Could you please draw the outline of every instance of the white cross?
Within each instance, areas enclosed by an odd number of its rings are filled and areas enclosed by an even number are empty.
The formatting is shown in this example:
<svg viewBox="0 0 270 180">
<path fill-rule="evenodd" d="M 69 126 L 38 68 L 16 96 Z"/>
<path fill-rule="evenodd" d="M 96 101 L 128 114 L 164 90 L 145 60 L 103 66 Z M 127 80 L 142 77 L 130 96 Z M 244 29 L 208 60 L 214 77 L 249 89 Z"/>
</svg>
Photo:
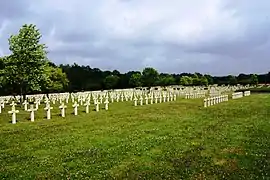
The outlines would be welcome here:
<svg viewBox="0 0 270 180">
<path fill-rule="evenodd" d="M 86 113 L 89 113 L 90 100 L 87 100 L 85 104 L 83 105 L 86 106 Z"/>
<path fill-rule="evenodd" d="M 207 107 L 207 99 L 204 99 L 204 107 Z"/>
<path fill-rule="evenodd" d="M 143 98 L 144 97 L 140 96 L 140 105 L 143 105 Z"/>
<path fill-rule="evenodd" d="M 33 105 L 30 105 L 30 109 L 26 110 L 29 112 L 30 112 L 30 118 L 31 122 L 34 122 L 34 112 L 38 110 L 37 109 L 36 107 L 35 109 Z"/>
<path fill-rule="evenodd" d="M 134 106 L 137 106 L 137 102 L 138 100 L 136 96 L 134 98 Z"/>
<path fill-rule="evenodd" d="M 51 109 L 52 109 L 54 108 L 49 106 L 51 105 L 49 103 L 45 105 L 47 106 L 43 109 L 47 111 L 46 115 L 47 113 L 47 119 L 51 119 Z"/>
<path fill-rule="evenodd" d="M 153 104 L 153 95 L 151 95 L 150 98 L 150 104 Z"/>
<path fill-rule="evenodd" d="M 38 109 L 39 105 L 39 101 L 37 100 L 34 102 L 36 106 L 36 109 Z"/>
<path fill-rule="evenodd" d="M 12 114 L 12 124 L 16 124 L 16 113 L 19 113 L 19 110 L 16 110 L 14 105 L 13 107 L 12 105 L 12 110 L 7 112 L 10 114 Z"/>
<path fill-rule="evenodd" d="M 13 100 L 12 103 L 10 104 L 13 108 L 14 107 L 17 105 Z"/>
<path fill-rule="evenodd" d="M 2 100 L 0 103 L 0 105 L 3 109 L 5 106 L 5 101 Z"/>
<path fill-rule="evenodd" d="M 74 107 L 74 115 L 78 115 L 78 109 L 79 105 L 75 100 L 75 102 L 72 107 Z"/>
<path fill-rule="evenodd" d="M 100 98 L 99 97 L 100 100 L 101 105 L 103 102 L 103 97 L 101 95 Z"/>
<path fill-rule="evenodd" d="M 44 104 L 48 104 L 50 102 L 48 98 L 46 98 L 44 102 L 46 103 Z"/>
<path fill-rule="evenodd" d="M 107 98 L 106 99 L 104 103 L 105 103 L 105 110 L 108 110 L 108 106 L 109 102 Z"/>
<path fill-rule="evenodd" d="M 61 110 L 61 116 L 64 117 L 65 117 L 65 108 L 67 108 L 66 104 L 65 106 L 64 103 L 62 103 L 59 107 Z"/>
<path fill-rule="evenodd" d="M 148 98 L 146 94 L 145 100 L 145 104 L 148 105 Z"/>
<path fill-rule="evenodd" d="M 175 102 L 177 97 L 175 93 L 173 96 L 174 98 L 174 100 Z"/>
<path fill-rule="evenodd" d="M 84 100 L 81 96 L 80 100 L 79 100 L 81 105 L 83 105 L 83 102 Z"/>
<path fill-rule="evenodd" d="M 96 111 L 98 112 L 99 110 L 99 106 L 100 102 L 96 101 L 95 103 L 96 107 Z"/>
<path fill-rule="evenodd" d="M 163 102 L 166 102 L 166 95 L 163 95 Z"/>
<path fill-rule="evenodd" d="M 67 105 L 69 101 L 69 97 L 66 97 L 66 100 L 65 98 Z"/>
<path fill-rule="evenodd" d="M 26 101 L 28 100 L 25 100 L 24 103 L 22 103 L 24 106 L 24 110 L 27 111 L 27 105 L 30 104 Z"/>
</svg>

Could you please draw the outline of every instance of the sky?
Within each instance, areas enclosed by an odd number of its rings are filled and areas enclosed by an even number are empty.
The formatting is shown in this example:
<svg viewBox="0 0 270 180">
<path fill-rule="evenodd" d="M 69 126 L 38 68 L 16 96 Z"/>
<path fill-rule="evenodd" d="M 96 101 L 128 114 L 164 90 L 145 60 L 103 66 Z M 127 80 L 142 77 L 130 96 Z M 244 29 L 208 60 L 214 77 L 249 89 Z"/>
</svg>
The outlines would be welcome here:
<svg viewBox="0 0 270 180">
<path fill-rule="evenodd" d="M 247 73 L 265 73 L 270 71 L 270 4 L 269 0 L 161 0 L 50 0 L 0 0 L 0 56 L 9 54 L 8 38 L 13 34 L 17 33 L 22 25 L 33 23 L 39 28 L 42 35 L 42 43 L 46 44 L 49 52 L 48 56 L 50 60 L 57 64 L 73 64 L 86 65 L 104 70 L 112 70 L 116 69 L 123 73 L 132 70 L 141 70 L 145 67 L 153 67 L 160 72 L 168 73 L 197 72 L 205 74 L 220 75 Z"/>
</svg>

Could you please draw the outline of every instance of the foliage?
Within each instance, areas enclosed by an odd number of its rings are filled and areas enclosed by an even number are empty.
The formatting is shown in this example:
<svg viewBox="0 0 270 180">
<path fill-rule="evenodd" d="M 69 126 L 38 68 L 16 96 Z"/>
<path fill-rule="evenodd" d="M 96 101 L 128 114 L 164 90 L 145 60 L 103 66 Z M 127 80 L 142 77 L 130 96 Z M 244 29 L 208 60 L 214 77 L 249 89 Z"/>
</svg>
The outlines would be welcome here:
<svg viewBox="0 0 270 180">
<path fill-rule="evenodd" d="M 119 81 L 119 77 L 116 75 L 111 75 L 107 76 L 104 80 L 104 85 L 106 89 L 114 89 L 117 85 L 117 84 Z"/>
<path fill-rule="evenodd" d="M 253 74 L 252 74 L 250 78 L 250 84 L 254 85 L 258 85 L 258 79 L 257 75 Z"/>
<path fill-rule="evenodd" d="M 202 76 L 200 79 L 200 85 L 207 86 L 208 86 L 208 80 L 206 76 Z"/>
<path fill-rule="evenodd" d="M 214 84 L 213 77 L 210 75 L 207 74 L 203 76 L 207 78 L 207 81 L 209 85 L 213 85 Z"/>
<path fill-rule="evenodd" d="M 31 25 L 23 25 L 18 34 L 16 35 L 12 35 L 9 40 L 10 50 L 12 53 L 11 55 L 3 59 L 3 67 L 2 72 L 4 85 L 11 87 L 16 92 L 17 88 L 21 94 L 25 94 L 31 91 L 41 91 L 41 83 L 45 81 L 46 78 L 45 69 L 47 65 L 45 46 L 46 45 L 38 43 L 40 42 L 41 35 L 35 25 L 29 24 Z"/>
<path fill-rule="evenodd" d="M 155 69 L 150 67 L 146 67 L 146 69 L 145 67 L 142 73 L 142 81 L 144 86 L 146 87 L 150 87 L 156 85 L 157 81 L 158 81 L 159 75 L 158 71 Z"/>
<path fill-rule="evenodd" d="M 165 75 L 159 76 L 159 79 L 157 84 L 160 86 L 164 86 L 175 85 L 176 82 L 174 77 L 171 75 L 167 74 Z"/>
<path fill-rule="evenodd" d="M 235 76 L 229 75 L 228 77 L 228 81 L 230 85 L 236 85 L 237 84 L 237 80 Z"/>
<path fill-rule="evenodd" d="M 197 86 L 200 85 L 200 80 L 199 76 L 195 73 L 192 78 L 193 81 L 193 85 Z"/>
<path fill-rule="evenodd" d="M 40 43 L 41 35 L 39 31 L 34 24 L 26 25 L 26 24 L 22 26 L 17 35 L 11 35 L 9 39 L 10 51 L 13 53 L 0 59 L 1 63 L 1 77 L 0 81 L 3 88 L 2 93 L 9 92 L 17 93 L 24 95 L 28 93 L 39 92 L 56 92 L 61 91 L 67 86 L 68 82 L 66 76 L 61 69 L 53 66 L 54 64 L 49 61 L 46 56 L 46 46 Z"/>
<path fill-rule="evenodd" d="M 129 81 L 129 85 L 132 87 L 141 87 L 142 85 L 142 77 L 141 73 L 135 73 L 133 74 L 132 74 Z"/>
<path fill-rule="evenodd" d="M 187 86 L 191 86 L 193 83 L 193 78 L 188 76 L 182 76 L 180 80 L 180 85 Z"/>
<path fill-rule="evenodd" d="M 65 72 L 64 74 L 61 68 L 60 68 L 49 66 L 47 68 L 46 66 L 45 73 L 47 78 L 45 83 L 43 85 L 43 89 L 47 92 L 61 92 L 68 86 L 68 82 L 69 82 L 67 78 Z"/>
</svg>

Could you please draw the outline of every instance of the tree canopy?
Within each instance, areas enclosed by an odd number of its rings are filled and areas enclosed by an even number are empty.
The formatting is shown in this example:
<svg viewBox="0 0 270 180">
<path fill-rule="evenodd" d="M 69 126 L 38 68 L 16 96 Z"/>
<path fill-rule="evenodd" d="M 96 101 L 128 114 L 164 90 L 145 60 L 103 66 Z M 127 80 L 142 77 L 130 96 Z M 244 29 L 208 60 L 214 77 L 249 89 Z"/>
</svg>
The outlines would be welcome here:
<svg viewBox="0 0 270 180">
<path fill-rule="evenodd" d="M 158 84 L 155 83 L 158 81 L 159 74 L 157 70 L 151 67 L 147 67 L 145 68 L 144 69 L 142 73 L 142 81 L 144 85 L 145 86 L 150 87 Z"/>
<path fill-rule="evenodd" d="M 26 24 L 21 27 L 18 34 L 10 36 L 9 40 L 9 48 L 11 52 L 11 55 L 1 58 L 1 81 L 2 87 L 4 87 L 6 91 L 10 90 L 15 93 L 20 93 L 18 94 L 24 95 L 30 92 L 41 92 L 45 90 L 58 90 L 64 87 L 60 85 L 66 84 L 67 80 L 63 74 L 61 69 L 50 66 L 49 61 L 47 58 L 46 45 L 39 42 L 42 36 L 36 26 L 32 24 L 28 25 Z M 62 77 L 59 79 L 60 75 Z"/>
</svg>

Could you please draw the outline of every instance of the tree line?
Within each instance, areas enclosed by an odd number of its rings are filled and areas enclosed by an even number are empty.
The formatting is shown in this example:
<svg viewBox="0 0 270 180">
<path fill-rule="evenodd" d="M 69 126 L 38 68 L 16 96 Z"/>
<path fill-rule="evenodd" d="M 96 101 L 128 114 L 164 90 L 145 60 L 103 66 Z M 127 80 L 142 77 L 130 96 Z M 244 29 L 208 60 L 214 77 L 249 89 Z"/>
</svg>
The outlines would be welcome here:
<svg viewBox="0 0 270 180">
<path fill-rule="evenodd" d="M 258 74 L 240 74 L 237 76 L 230 75 L 226 76 L 212 76 L 208 74 L 194 73 L 187 73 L 175 74 L 161 73 L 151 67 L 147 67 L 140 71 L 130 71 L 126 73 L 121 73 L 117 70 L 109 71 L 103 71 L 98 68 L 93 68 L 89 66 L 79 65 L 75 63 L 71 65 L 65 64 L 56 65 L 47 58 L 47 53 L 45 44 L 41 44 L 40 40 L 42 36 L 36 26 L 32 24 L 29 25 L 25 24 L 20 29 L 18 34 L 10 36 L 8 40 L 11 54 L 0 58 L 0 95 L 20 94 L 22 95 L 34 93 L 72 92 L 98 90 L 128 88 L 158 86 L 178 85 L 191 86 L 195 86 L 199 85 L 204 86 L 215 84 L 222 85 L 233 85 L 240 84 L 245 85 L 249 84 L 256 85 L 259 83 L 270 83 L 270 73 L 257 75 Z"/>
</svg>

